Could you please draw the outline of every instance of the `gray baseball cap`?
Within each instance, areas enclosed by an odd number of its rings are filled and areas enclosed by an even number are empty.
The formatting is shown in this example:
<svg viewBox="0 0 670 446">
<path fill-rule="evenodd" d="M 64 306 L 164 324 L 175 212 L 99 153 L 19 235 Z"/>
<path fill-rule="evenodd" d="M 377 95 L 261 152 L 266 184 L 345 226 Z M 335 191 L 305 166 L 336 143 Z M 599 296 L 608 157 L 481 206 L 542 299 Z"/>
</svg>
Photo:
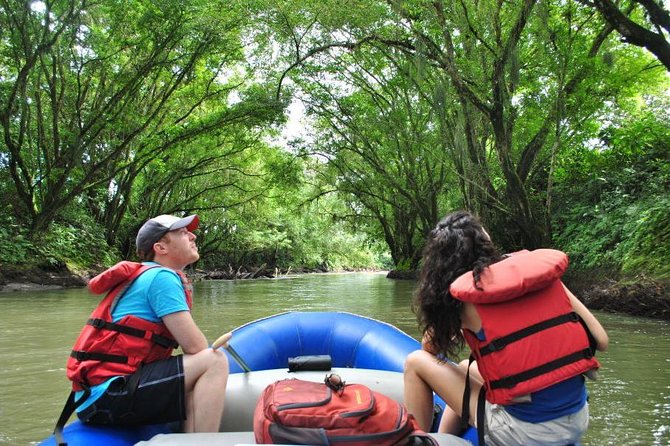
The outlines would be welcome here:
<svg viewBox="0 0 670 446">
<path fill-rule="evenodd" d="M 144 223 L 137 233 L 136 241 L 137 255 L 142 258 L 153 250 L 153 245 L 164 236 L 167 232 L 183 228 L 185 228 L 189 231 L 195 230 L 199 224 L 199 217 L 195 214 L 182 218 L 170 215 L 161 215 L 153 218 Z"/>
</svg>

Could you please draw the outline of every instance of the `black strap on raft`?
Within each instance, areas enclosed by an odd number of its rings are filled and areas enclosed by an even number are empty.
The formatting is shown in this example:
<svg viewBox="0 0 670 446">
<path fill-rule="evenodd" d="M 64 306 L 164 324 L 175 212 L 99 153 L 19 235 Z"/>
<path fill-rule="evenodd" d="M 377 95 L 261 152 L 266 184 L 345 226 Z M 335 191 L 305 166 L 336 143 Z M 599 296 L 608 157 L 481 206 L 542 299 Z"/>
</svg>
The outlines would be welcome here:
<svg viewBox="0 0 670 446">
<path fill-rule="evenodd" d="M 89 397 L 91 392 L 89 386 L 84 386 L 84 393 L 80 399 L 75 403 L 75 392 L 71 391 L 59 417 L 53 432 L 57 446 L 67 446 L 67 442 L 65 442 L 63 435 L 63 428 L 78 406 L 79 407 Z"/>
<path fill-rule="evenodd" d="M 476 425 L 477 423 L 478 442 L 479 446 L 485 446 L 485 432 L 487 428 L 486 421 L 485 413 L 486 401 L 485 397 L 486 393 L 486 388 L 482 385 L 478 396 L 477 411 L 477 418 Z"/>
<path fill-rule="evenodd" d="M 470 383 L 470 367 L 475 359 L 473 355 L 470 355 L 469 359 L 466 373 L 464 390 L 462 402 L 461 422 L 461 426 L 462 430 L 467 429 L 469 425 L 470 401 L 471 388 Z"/>
<path fill-rule="evenodd" d="M 470 367 L 474 360 L 472 354 L 469 358 L 467 370 L 462 404 L 461 421 L 461 429 L 464 430 L 469 427 L 470 411 L 470 397 L 471 393 L 470 376 Z M 486 401 L 485 399 L 486 389 L 484 385 L 482 385 L 479 392 L 478 397 L 476 417 L 476 424 L 478 435 L 478 444 L 481 446 L 485 446 L 485 442 L 484 435 L 486 427 L 485 424 L 485 407 Z"/>
</svg>

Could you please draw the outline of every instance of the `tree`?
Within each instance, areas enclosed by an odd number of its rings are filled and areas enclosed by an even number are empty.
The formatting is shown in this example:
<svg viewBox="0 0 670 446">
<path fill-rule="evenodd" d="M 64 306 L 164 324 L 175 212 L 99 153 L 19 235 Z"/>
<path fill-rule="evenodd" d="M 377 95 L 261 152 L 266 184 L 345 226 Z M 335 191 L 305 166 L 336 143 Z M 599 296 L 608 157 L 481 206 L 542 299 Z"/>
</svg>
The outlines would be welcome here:
<svg viewBox="0 0 670 446">
<path fill-rule="evenodd" d="M 225 110 L 231 86 L 222 81 L 222 74 L 242 60 L 239 32 L 245 22 L 235 3 L 205 2 L 199 0 L 157 3 L 140 0 L 117 3 L 92 3 L 85 0 L 70 0 L 60 3 L 5 1 L 0 10 L 0 24 L 6 34 L 1 49 L 3 75 L 0 81 L 0 124 L 3 134 L 2 154 L 18 197 L 13 212 L 27 219 L 32 235 L 44 230 L 66 205 L 85 196 L 100 201 L 100 187 L 125 194 L 139 172 L 153 161 L 181 145 L 245 115 Z M 123 213 L 123 207 L 118 201 L 103 218 L 112 233 Z"/>
<path fill-rule="evenodd" d="M 608 0 L 579 0 L 584 4 L 598 10 L 605 21 L 621 34 L 623 41 L 647 49 L 670 71 L 670 43 L 667 36 L 670 31 L 670 13 L 662 0 L 632 0 L 618 4 Z M 643 14 L 635 13 L 639 4 L 643 9 Z"/>
<path fill-rule="evenodd" d="M 323 72 L 303 70 L 299 82 L 308 95 L 308 112 L 316 116 L 319 140 L 304 149 L 328 161 L 324 165 L 326 191 L 336 190 L 339 194 L 349 198 L 351 218 L 372 220 L 389 248 L 395 265 L 410 270 L 417 269 L 423 241 L 439 217 L 439 202 L 448 184 L 454 180 L 452 164 L 447 156 L 451 149 L 450 141 L 443 138 L 435 123 L 435 117 L 429 103 L 421 99 L 422 92 L 401 71 L 401 67 L 386 65 L 385 48 L 368 47 L 354 53 L 330 58 L 326 69 L 330 77 L 322 82 Z M 338 85 L 347 85 L 343 90 Z"/>
</svg>

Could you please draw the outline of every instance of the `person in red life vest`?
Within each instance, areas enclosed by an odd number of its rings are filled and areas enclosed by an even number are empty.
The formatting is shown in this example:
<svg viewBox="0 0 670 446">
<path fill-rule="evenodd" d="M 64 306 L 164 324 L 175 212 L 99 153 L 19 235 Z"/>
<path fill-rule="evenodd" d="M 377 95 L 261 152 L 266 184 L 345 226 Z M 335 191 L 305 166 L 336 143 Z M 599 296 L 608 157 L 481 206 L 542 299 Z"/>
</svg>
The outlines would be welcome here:
<svg viewBox="0 0 670 446">
<path fill-rule="evenodd" d="M 107 293 L 92 315 L 76 342 L 67 365 L 67 374 L 73 385 L 77 415 L 85 423 L 105 425 L 149 424 L 182 421 L 184 432 L 218 432 L 223 413 L 225 392 L 229 369 L 226 355 L 221 350 L 209 348 L 207 340 L 190 315 L 192 287 L 182 270 L 199 259 L 194 231 L 200 222 L 197 214 L 181 218 L 169 215 L 162 215 L 146 221 L 136 236 L 137 253 L 143 263 L 121 262 L 90 281 L 88 289 L 97 294 Z M 183 355 L 171 355 L 177 345 L 181 346 Z"/>
<path fill-rule="evenodd" d="M 602 351 L 608 347 L 608 335 L 596 318 L 563 284 L 560 279 L 568 264 L 567 256 L 559 251 L 548 249 L 520 252 L 506 256 L 499 255 L 487 232 L 477 218 L 465 211 L 457 211 L 443 218 L 429 235 L 423 256 L 423 264 L 413 306 L 423 333 L 422 349 L 411 353 L 406 360 L 404 375 L 404 396 L 406 405 L 424 430 L 430 429 L 433 417 L 433 391 L 448 404 L 440 423 L 440 431 L 457 434 L 469 424 L 478 428 L 481 445 L 567 445 L 578 442 L 588 425 L 588 405 L 584 375 L 593 376 L 600 365 L 594 356 L 596 349 Z M 472 353 L 470 360 L 457 364 L 448 360 L 457 356 L 466 342 Z"/>
</svg>

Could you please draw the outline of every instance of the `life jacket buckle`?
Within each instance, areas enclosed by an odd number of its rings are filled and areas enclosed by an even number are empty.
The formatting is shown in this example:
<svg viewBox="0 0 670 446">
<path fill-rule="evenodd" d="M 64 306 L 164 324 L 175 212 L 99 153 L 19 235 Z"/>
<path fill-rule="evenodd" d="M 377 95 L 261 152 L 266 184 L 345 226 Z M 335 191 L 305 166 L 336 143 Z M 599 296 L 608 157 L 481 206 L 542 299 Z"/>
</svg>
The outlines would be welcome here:
<svg viewBox="0 0 670 446">
<path fill-rule="evenodd" d="M 89 353 L 84 351 L 79 351 L 73 350 L 70 355 L 73 358 L 78 361 L 85 361 L 89 359 L 90 357 Z"/>
<path fill-rule="evenodd" d="M 150 337 L 151 341 L 163 348 L 177 348 L 178 344 L 174 341 L 163 336 L 158 335 L 154 333 Z"/>
<path fill-rule="evenodd" d="M 516 378 L 515 380 L 513 376 L 507 376 L 509 377 L 502 378 L 496 381 L 495 384 L 495 388 L 510 389 L 514 387 L 518 384 L 518 380 Z"/>
<path fill-rule="evenodd" d="M 502 350 L 506 345 L 506 343 L 503 343 L 499 342 L 499 339 L 494 339 L 484 347 L 488 350 L 488 353 L 496 352 Z"/>
<path fill-rule="evenodd" d="M 89 322 L 90 325 L 97 329 L 100 329 L 105 327 L 106 322 L 105 320 L 100 318 L 95 318 L 97 319 L 90 319 Z"/>
</svg>

